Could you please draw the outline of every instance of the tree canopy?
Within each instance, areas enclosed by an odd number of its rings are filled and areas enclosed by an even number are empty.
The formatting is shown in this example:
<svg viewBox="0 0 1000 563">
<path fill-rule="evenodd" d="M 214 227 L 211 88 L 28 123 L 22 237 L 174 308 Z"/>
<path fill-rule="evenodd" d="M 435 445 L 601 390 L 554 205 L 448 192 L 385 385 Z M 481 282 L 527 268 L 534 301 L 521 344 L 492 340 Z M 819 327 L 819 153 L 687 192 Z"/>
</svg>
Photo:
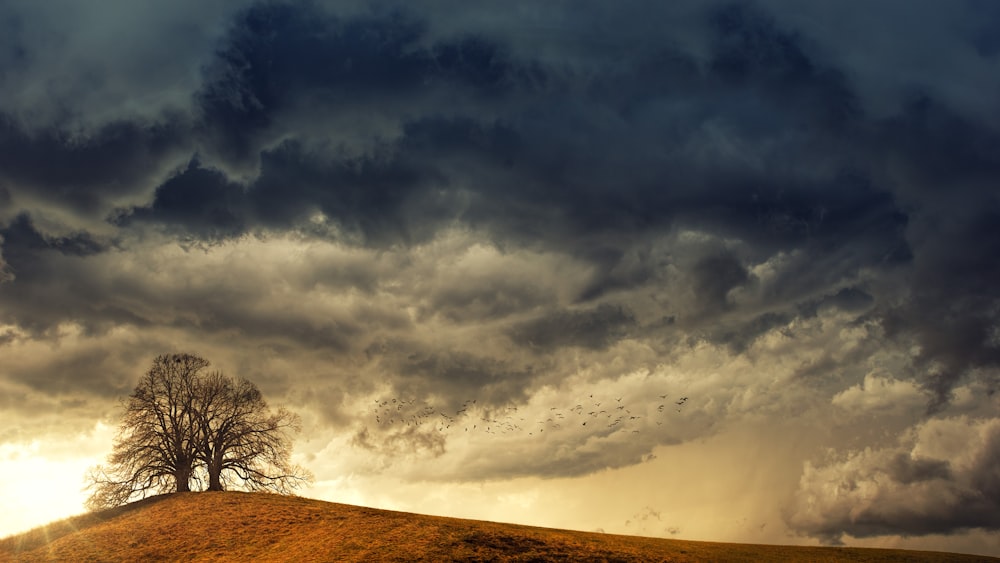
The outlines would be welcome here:
<svg viewBox="0 0 1000 563">
<path fill-rule="evenodd" d="M 92 509 L 112 507 L 153 494 L 204 489 L 221 490 L 228 488 L 270 491 L 287 494 L 310 479 L 308 472 L 290 462 L 292 435 L 300 430 L 298 416 L 285 409 L 271 409 L 256 385 L 246 379 L 227 376 L 219 372 L 205 372 L 210 363 L 203 358 L 189 354 L 158 355 L 123 405 L 124 411 L 118 434 L 106 464 L 92 469 L 88 477 L 91 495 L 86 504 Z"/>
</svg>

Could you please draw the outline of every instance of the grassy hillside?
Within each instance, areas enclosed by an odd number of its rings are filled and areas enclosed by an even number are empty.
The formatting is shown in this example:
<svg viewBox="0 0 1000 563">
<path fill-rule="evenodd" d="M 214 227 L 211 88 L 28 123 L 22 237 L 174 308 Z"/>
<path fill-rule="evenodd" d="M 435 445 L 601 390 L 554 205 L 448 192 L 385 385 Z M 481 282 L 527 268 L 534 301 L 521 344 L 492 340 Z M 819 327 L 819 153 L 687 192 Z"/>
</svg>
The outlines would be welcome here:
<svg viewBox="0 0 1000 563">
<path fill-rule="evenodd" d="M 394 512 L 278 495 L 227 492 L 223 493 L 186 493 L 156 497 L 113 510 L 68 519 L 0 541 L 0 561 L 359 561 L 412 560 L 435 561 L 535 561 L 554 560 L 593 561 L 770 561 L 793 560 L 826 561 L 983 561 L 984 557 L 897 550 L 770 546 L 685 541 L 569 531 Z"/>
</svg>

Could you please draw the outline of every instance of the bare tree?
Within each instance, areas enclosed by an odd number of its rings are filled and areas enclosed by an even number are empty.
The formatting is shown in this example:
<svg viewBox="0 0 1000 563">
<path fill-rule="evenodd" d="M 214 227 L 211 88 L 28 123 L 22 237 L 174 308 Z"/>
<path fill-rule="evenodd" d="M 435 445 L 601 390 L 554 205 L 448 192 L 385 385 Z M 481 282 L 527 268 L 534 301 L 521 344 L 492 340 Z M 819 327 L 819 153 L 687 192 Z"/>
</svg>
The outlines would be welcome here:
<svg viewBox="0 0 1000 563">
<path fill-rule="evenodd" d="M 259 390 L 252 382 L 242 378 L 235 379 L 216 372 L 203 377 L 197 396 L 197 416 L 198 432 L 197 455 L 208 475 L 208 490 L 224 490 L 228 484 L 250 490 L 267 490 L 282 493 L 288 493 L 311 478 L 306 471 L 290 463 L 291 434 L 300 431 L 299 419 L 296 415 L 282 408 L 272 411 Z"/>
<path fill-rule="evenodd" d="M 193 411 L 198 372 L 210 364 L 206 359 L 187 354 L 158 355 L 125 402 L 122 422 L 106 466 L 100 466 L 91 471 L 89 478 L 92 494 L 86 503 L 92 509 L 116 506 L 156 493 L 189 491 L 196 460 L 196 430 Z"/>
<path fill-rule="evenodd" d="M 124 413 L 119 432 L 106 465 L 92 469 L 88 477 L 91 495 L 86 504 L 92 509 L 114 507 L 151 494 L 190 491 L 192 479 L 201 485 L 200 476 L 208 476 L 208 490 L 223 490 L 228 485 L 251 490 L 268 490 L 285 494 L 311 479 L 306 471 L 290 463 L 291 434 L 299 429 L 299 418 L 285 409 L 271 411 L 256 385 L 244 379 L 234 379 L 217 372 L 202 374 L 209 361 L 189 354 L 159 355 L 124 404 Z"/>
</svg>

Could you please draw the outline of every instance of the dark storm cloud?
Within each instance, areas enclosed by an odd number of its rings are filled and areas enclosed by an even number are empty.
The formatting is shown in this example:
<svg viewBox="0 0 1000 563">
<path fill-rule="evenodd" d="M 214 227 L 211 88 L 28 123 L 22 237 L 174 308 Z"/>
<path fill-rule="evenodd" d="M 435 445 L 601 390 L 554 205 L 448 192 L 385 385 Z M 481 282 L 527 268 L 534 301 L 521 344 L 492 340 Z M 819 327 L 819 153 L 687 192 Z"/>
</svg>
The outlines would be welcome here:
<svg viewBox="0 0 1000 563">
<path fill-rule="evenodd" d="M 560 347 L 576 346 L 593 349 L 602 349 L 627 336 L 630 329 L 636 326 L 634 315 L 625 307 L 603 304 L 595 308 L 588 310 L 558 312 L 516 325 L 511 330 L 511 338 L 522 346 L 547 352 Z"/>
<path fill-rule="evenodd" d="M 3 242 L 5 264 L 3 269 L 10 282 L 5 288 L 2 300 L 6 305 L 0 317 L 5 322 L 40 332 L 59 323 L 59 319 L 78 314 L 86 316 L 82 311 L 58 311 L 58 307 L 53 307 L 54 303 L 78 301 L 75 296 L 61 294 L 53 296 L 39 290 L 38 282 L 55 279 L 57 284 L 62 283 L 60 272 L 53 265 L 51 257 L 82 258 L 103 252 L 107 249 L 85 232 L 62 236 L 45 236 L 37 230 L 28 214 L 20 214 L 6 228 L 0 229 L 0 238 Z"/>
<path fill-rule="evenodd" d="M 425 54 L 413 51 L 422 27 L 398 14 L 344 22 L 310 4 L 295 6 L 278 2 L 255 5 L 239 15 L 215 60 L 206 70 L 207 81 L 197 96 L 207 131 L 226 155 L 241 158 L 255 157 L 257 134 L 273 126 L 277 113 L 307 96 L 313 96 L 323 105 L 341 102 L 352 106 L 357 96 L 382 96 L 392 99 L 403 93 L 411 94 L 421 83 L 429 63 Z"/>
<path fill-rule="evenodd" d="M 433 35 L 420 9 L 386 10 L 341 17 L 314 4 L 261 3 L 237 13 L 202 75 L 203 82 L 194 96 L 197 126 L 185 134 L 183 118 L 159 125 L 117 121 L 77 139 L 52 128 L 29 133 L 5 120 L 3 172 L 12 180 L 82 208 L 94 208 L 104 192 L 133 193 L 147 171 L 187 142 L 201 142 L 203 154 L 157 187 L 149 204 L 120 210 L 112 218 L 121 227 L 150 222 L 165 224 L 181 236 L 217 241 L 261 229 L 305 229 L 318 211 L 344 232 L 379 247 L 428 241 L 441 227 L 458 221 L 485 230 L 493 240 L 549 246 L 591 261 L 598 271 L 583 301 L 654 280 L 656 266 L 623 267 L 634 244 L 650 234 L 684 227 L 744 241 L 743 249 L 696 261 L 691 282 L 706 321 L 727 311 L 727 292 L 751 282 L 746 269 L 780 252 L 797 252 L 785 269 L 763 289 L 766 306 L 781 310 L 832 290 L 864 269 L 904 266 L 913 260 L 911 214 L 933 219 L 934 186 L 947 178 L 972 183 L 995 173 L 995 162 L 983 150 L 995 135 L 929 102 L 907 106 L 891 119 L 867 119 L 845 73 L 815 50 L 806 32 L 785 28 L 770 14 L 745 2 L 703 9 L 700 19 L 706 54 L 693 55 L 667 37 L 609 38 L 620 45 L 639 45 L 622 64 L 569 69 L 507 49 L 503 33 Z M 970 255 L 996 232 L 985 209 L 976 233 L 956 228 L 950 231 L 969 256 L 973 293 L 991 295 L 992 275 L 979 269 L 990 252 Z M 930 274 L 939 266 L 920 242 L 924 275 L 914 280 L 929 303 L 945 303 L 950 273 Z M 367 135 L 338 120 L 350 114 L 377 115 L 382 124 Z M 899 162 L 919 181 L 904 184 L 883 172 L 890 162 Z M 232 175 L 229 165 L 250 160 L 260 164 L 250 177 Z M 943 394 L 968 366 L 954 362 L 956 375 L 932 385 Z M 908 330 L 919 330 L 919 315 L 902 308 Z M 987 330 L 990 317 L 964 332 Z M 981 347 L 977 365 L 994 361 Z"/>
<path fill-rule="evenodd" d="M 721 254 L 713 256 L 707 256 L 698 261 L 693 268 L 695 296 L 702 310 L 709 313 L 716 313 L 729 307 L 727 296 L 729 291 L 743 285 L 749 281 L 749 277 L 745 268 L 736 257 L 730 254 Z"/>
<path fill-rule="evenodd" d="M 420 217 L 421 203 L 414 193 L 427 182 L 428 166 L 403 158 L 390 148 L 358 157 L 326 158 L 321 154 L 310 153 L 305 147 L 293 142 L 287 142 L 262 155 L 262 174 L 248 192 L 254 212 L 265 224 L 288 228 L 302 221 L 308 212 L 320 211 L 350 233 L 357 233 L 370 244 L 381 246 L 426 240 L 429 232 L 421 223 L 422 218 L 433 226 L 434 216 Z"/>
<path fill-rule="evenodd" d="M 813 153 L 791 154 L 804 167 L 819 158 L 826 169 L 829 151 L 844 148 L 843 138 L 828 129 L 812 103 L 790 107 L 776 96 L 760 96 L 760 89 L 774 88 L 795 99 L 808 96 L 787 87 L 789 81 L 810 91 L 827 91 L 823 66 L 810 61 L 794 40 L 755 10 L 731 8 L 718 12 L 710 26 L 718 37 L 712 62 L 701 69 L 688 55 L 651 55 L 640 64 L 581 76 L 510 58 L 495 38 L 482 37 L 429 41 L 414 16 L 390 15 L 342 20 L 313 8 L 301 11 L 272 3 L 243 13 L 228 37 L 199 97 L 208 134 L 254 144 L 253 129 L 277 138 L 296 125 L 297 98 L 306 96 L 321 119 L 357 110 L 366 98 L 385 99 L 378 112 L 401 128 L 402 136 L 386 146 L 361 145 L 362 156 L 327 158 L 348 161 L 301 177 L 311 166 L 295 156 L 299 146 L 271 148 L 260 138 L 254 146 L 225 148 L 222 152 L 263 157 L 259 190 L 248 190 L 252 209 L 282 211 L 283 225 L 310 203 L 342 221 L 367 223 L 365 234 L 378 240 L 393 229 L 416 230 L 428 215 L 456 218 L 501 230 L 504 237 L 543 237 L 552 241 L 585 233 L 641 232 L 681 224 L 706 227 L 764 243 L 795 247 L 804 237 L 839 238 L 853 228 L 861 236 L 898 214 L 883 190 L 860 183 L 852 192 L 827 185 L 841 180 L 802 176 L 794 165 L 785 172 L 745 165 L 744 158 L 775 159 L 778 155 L 703 154 L 716 148 L 702 143 L 731 140 L 739 145 L 776 135 L 780 142 L 790 124 L 815 127 Z M 499 121 L 464 115 L 445 118 L 437 114 L 464 110 L 500 115 Z M 423 201 L 425 214 L 401 218 L 398 207 Z M 669 107 L 694 96 L 705 97 L 693 113 L 687 106 Z M 281 176 L 285 156 L 291 156 L 298 176 Z M 707 123 L 718 124 L 720 139 L 704 138 Z M 281 193 L 270 191 L 268 174 L 277 172 Z M 849 151 L 833 172 L 855 166 Z M 474 94 L 486 75 L 490 97 Z M 443 104 L 458 95 L 463 105 L 452 110 Z M 650 75 L 664 81 L 662 88 L 649 87 Z M 604 84 L 614 84 L 616 97 L 609 100 Z M 615 139 L 615 145 L 591 143 L 598 138 Z M 354 172 L 347 177 L 339 170 L 347 166 Z M 529 81 L 525 76 L 553 77 Z M 461 198 L 456 189 L 474 196 Z"/>
<path fill-rule="evenodd" d="M 825 296 L 813 302 L 803 304 L 801 310 L 802 314 L 806 316 L 815 316 L 820 309 L 831 307 L 844 311 L 854 313 L 861 313 L 869 309 L 875 302 L 874 298 L 867 292 L 863 289 L 858 287 L 847 287 L 839 290 L 834 294 Z"/>
<path fill-rule="evenodd" d="M 793 317 L 787 314 L 769 312 L 755 317 L 746 322 L 740 323 L 735 326 L 725 326 L 709 329 L 703 336 L 711 342 L 728 346 L 730 350 L 737 354 L 743 352 L 758 338 L 776 328 L 787 326 Z"/>
<path fill-rule="evenodd" d="M 458 350 L 448 347 L 442 349 L 433 345 L 397 342 L 393 344 L 392 350 L 379 364 L 398 374 L 397 384 L 404 394 L 409 390 L 425 394 L 428 389 L 434 389 L 455 404 L 468 399 L 480 399 L 495 404 L 504 404 L 524 398 L 527 386 L 536 374 L 530 365 L 523 367 L 508 359 L 490 356 L 481 352 Z"/>
<path fill-rule="evenodd" d="M 142 123 L 123 120 L 107 124 L 94 131 L 76 133 L 53 127 L 48 127 L 35 131 L 26 130 L 7 115 L 0 114 L 0 178 L 16 192 L 25 191 L 35 197 L 45 198 L 52 206 L 66 206 L 80 213 L 100 215 L 108 210 L 108 200 L 116 196 L 140 193 L 151 174 L 156 172 L 168 158 L 176 154 L 184 146 L 184 127 L 168 119 L 160 123 Z"/>
<path fill-rule="evenodd" d="M 159 223 L 182 239 L 226 240 L 264 229 L 313 232 L 316 213 L 335 227 L 324 232 L 379 248 L 423 243 L 456 222 L 476 229 L 497 243 L 551 248 L 591 262 L 595 269 L 593 281 L 578 297 L 585 302 L 656 280 L 662 264 L 626 263 L 647 237 L 684 228 L 741 242 L 738 248 L 710 252 L 692 262 L 690 282 L 705 325 L 730 311 L 732 290 L 759 290 L 757 322 L 750 322 L 747 339 L 822 295 L 839 290 L 865 271 L 887 273 L 913 267 L 911 302 L 877 308 L 892 335 L 910 335 L 922 343 L 928 366 L 939 360 L 947 369 L 923 377 L 942 400 L 971 367 L 996 365 L 998 351 L 985 343 L 996 318 L 987 305 L 995 293 L 996 202 L 985 193 L 989 178 L 996 177 L 995 131 L 954 114 L 929 95 L 901 103 L 890 118 L 868 116 L 849 76 L 810 36 L 751 3 L 737 2 L 695 10 L 702 51 L 687 51 L 691 43 L 640 27 L 641 37 L 610 33 L 605 39 L 625 57 L 614 64 L 565 65 L 509 47 L 516 34 L 499 28 L 454 33 L 433 27 L 431 15 L 416 7 L 339 14 L 313 4 L 258 3 L 236 13 L 203 67 L 190 115 L 163 114 L 160 122 L 120 119 L 76 135 L 50 125 L 34 130 L 8 119 L 0 121 L 1 169 L 14 199 L 24 189 L 84 213 L 108 210 L 108 200 L 147 193 L 150 170 L 164 167 L 179 150 L 197 148 L 199 155 L 157 187 L 146 204 L 120 207 L 110 218 L 120 228 Z M 947 211 L 966 223 L 945 224 L 938 239 L 919 235 L 947 218 L 938 213 L 944 184 L 970 196 Z M 748 269 L 781 253 L 788 257 L 775 277 L 756 289 Z M 961 306 L 944 325 L 924 321 L 950 310 L 955 288 L 962 288 Z M 3 243 L 8 267 L 25 260 L 13 241 Z"/>
<path fill-rule="evenodd" d="M 283 224 L 310 202 L 346 223 L 353 219 L 373 225 L 365 234 L 379 239 L 378 227 L 388 230 L 423 221 L 424 217 L 399 217 L 397 206 L 413 203 L 412 189 L 444 191 L 446 199 L 427 211 L 493 225 L 510 237 L 520 230 L 545 237 L 667 228 L 676 221 L 730 231 L 739 236 L 789 246 L 815 231 L 840 237 L 854 221 L 879 218 L 896 211 L 868 204 L 878 189 L 861 187 L 855 194 L 825 187 L 826 182 L 748 167 L 737 159 L 755 155 L 691 155 L 691 135 L 703 135 L 707 120 L 721 124 L 722 134 L 741 144 L 783 133 L 791 124 L 815 127 L 816 150 L 843 148 L 843 140 L 825 124 L 825 110 L 812 102 L 789 106 L 780 96 L 801 100 L 823 91 L 850 97 L 829 85 L 825 66 L 811 61 L 798 45 L 795 35 L 783 32 L 759 11 L 737 6 L 715 11 L 708 19 L 710 32 L 717 36 L 711 61 L 700 69 L 689 54 L 648 54 L 640 63 L 584 76 L 545 67 L 542 63 L 511 59 L 497 38 L 467 36 L 430 41 L 419 18 L 400 12 L 342 19 L 317 9 L 266 3 L 241 13 L 206 73 L 206 82 L 198 96 L 205 134 L 217 139 L 223 153 L 242 158 L 263 156 L 259 189 L 248 189 L 252 210 L 284 210 Z M 378 111 L 403 131 L 398 141 L 381 147 L 361 146 L 362 156 L 327 158 L 346 162 L 325 167 L 302 161 L 300 145 L 271 148 L 268 143 L 290 133 L 306 106 L 322 120 L 358 110 L 372 99 L 383 102 Z M 670 104 L 704 95 L 695 112 L 671 110 Z M 462 110 L 501 116 L 487 122 L 474 115 L 440 116 Z M 477 196 L 460 207 L 454 193 L 459 188 Z M 796 155 L 808 160 L 827 159 L 825 152 Z M 444 104 L 457 95 L 464 103 L 453 110 Z M 282 175 L 290 156 L 297 175 Z M 590 143 L 598 138 L 615 139 L 615 145 Z M 208 195 L 190 198 L 192 208 Z M 841 167 L 853 167 L 849 152 Z M 329 150 L 338 151 L 336 132 Z M 651 88 L 650 75 L 663 83 Z M 268 188 L 278 183 L 281 194 Z M 611 83 L 616 97 L 608 99 Z"/>
<path fill-rule="evenodd" d="M 309 150 L 299 142 L 287 141 L 270 150 L 261 152 L 260 174 L 246 186 L 230 179 L 224 172 L 203 166 L 198 160 L 193 160 L 185 171 L 171 178 L 156 189 L 152 204 L 147 207 L 118 210 L 114 221 L 122 225 L 138 222 L 155 222 L 179 229 L 182 234 L 212 241 L 238 237 L 257 227 L 268 227 L 284 230 L 307 224 L 311 214 L 321 212 L 349 234 L 359 235 L 370 244 L 385 245 L 426 240 L 431 231 L 421 223 L 433 223 L 433 216 L 418 211 L 430 211 L 408 197 L 423 180 L 424 172 L 416 162 L 402 160 L 392 151 L 358 157 L 329 157 Z"/>
<path fill-rule="evenodd" d="M 724 82 L 734 85 L 751 85 L 777 100 L 792 104 L 794 109 L 810 116 L 819 125 L 837 133 L 841 127 L 849 127 L 861 114 L 857 99 L 841 71 L 828 65 L 813 60 L 802 46 L 803 40 L 798 32 L 783 29 L 773 22 L 772 17 L 745 3 L 734 2 L 715 10 L 710 21 L 717 35 L 710 64 L 712 69 Z"/>
<path fill-rule="evenodd" d="M 921 346 L 918 367 L 925 385 L 937 397 L 931 408 L 938 408 L 948 400 L 951 391 L 974 368 L 996 368 L 1000 363 L 1000 346 L 990 337 L 998 323 L 995 307 L 1000 270 L 995 257 L 1000 250 L 1000 205 L 993 184 L 1000 173 L 1000 158 L 987 147 L 1000 143 L 1000 133 L 973 123 L 931 100 L 922 97 L 906 106 L 906 112 L 885 129 L 904 168 L 905 196 L 923 218 L 918 230 L 913 228 L 912 238 L 919 240 L 920 250 L 915 257 L 910 299 L 902 306 L 893 309 L 886 315 L 885 324 L 889 334 L 910 334 Z M 998 382 L 994 379 L 988 382 L 995 388 Z"/>
<path fill-rule="evenodd" d="M 22 213 L 0 230 L 4 271 L 9 279 L 4 285 L 0 300 L 3 306 L 0 318 L 6 323 L 36 332 L 42 332 L 70 319 L 103 324 L 109 322 L 135 322 L 135 318 L 130 316 L 120 317 L 111 311 L 97 312 L 103 303 L 88 302 L 91 296 L 85 291 L 78 293 L 65 290 L 65 285 L 73 275 L 71 270 L 60 268 L 60 264 L 68 262 L 78 266 L 88 257 L 100 254 L 108 250 L 108 245 L 97 240 L 88 233 L 80 232 L 63 235 L 50 235 L 40 232 L 29 215 Z M 80 281 L 87 283 L 91 275 L 84 273 Z"/>
<path fill-rule="evenodd" d="M 711 32 L 717 36 L 711 62 L 700 69 L 691 56 L 673 51 L 645 54 L 641 62 L 585 75 L 550 68 L 538 62 L 511 59 L 496 37 L 466 37 L 430 40 L 419 18 L 401 12 L 342 20 L 315 7 L 305 9 L 267 3 L 242 13 L 206 74 L 206 83 L 198 97 L 208 136 L 221 139 L 222 153 L 252 158 L 293 127 L 306 99 L 312 112 L 327 118 L 364 108 L 367 99 L 382 102 L 379 113 L 402 128 L 402 137 L 390 151 L 391 158 L 424 162 L 434 189 L 462 187 L 480 196 L 468 209 L 446 208 L 443 212 L 502 225 L 509 237 L 516 228 L 538 229 L 540 221 L 552 218 L 546 207 L 559 209 L 558 223 L 573 233 L 627 231 L 668 226 L 680 216 L 743 236 L 791 242 L 825 219 L 836 234 L 839 221 L 854 221 L 853 209 L 877 210 L 863 200 L 826 202 L 827 197 L 844 198 L 806 180 L 747 168 L 737 161 L 693 162 L 680 153 L 708 120 L 718 120 L 739 143 L 779 133 L 791 125 L 816 126 L 815 142 L 842 146 L 842 140 L 826 123 L 829 114 L 849 105 L 850 93 L 837 73 L 807 58 L 793 34 L 783 32 L 759 11 L 737 6 L 718 10 L 708 19 Z M 373 192 L 366 215 L 391 217 L 399 195 Z M 669 103 L 705 96 L 696 111 L 672 112 Z M 462 111 L 501 115 L 501 122 L 465 115 L 445 119 L 435 113 Z M 335 174 L 323 188 L 335 192 L 341 183 Z M 600 138 L 616 139 L 617 147 L 588 142 Z M 464 102 L 453 109 L 444 104 L 457 95 Z M 811 100 L 824 93 L 837 100 Z M 821 157 L 815 153 L 800 155 L 811 161 Z M 843 125 L 846 119 L 839 113 L 833 121 Z M 789 106 L 783 96 L 803 103 Z M 525 212 L 534 225 L 519 220 Z"/>
<path fill-rule="evenodd" d="M 43 260 L 45 253 L 52 252 L 67 256 L 83 257 L 99 253 L 107 249 L 87 232 L 81 232 L 64 236 L 46 236 L 39 232 L 35 227 L 30 216 L 22 213 L 12 220 L 10 224 L 0 231 L 0 235 L 3 239 L 6 259 L 9 266 L 15 273 L 20 272 L 30 278 L 33 274 L 31 268 L 34 264 Z"/>
<path fill-rule="evenodd" d="M 0 65 L 0 69 L 4 69 L 0 75 L 0 80 L 4 80 L 10 75 L 24 68 L 29 61 L 28 54 L 24 39 L 25 29 L 23 19 L 13 14 L 6 14 L 0 17 Z"/>
<path fill-rule="evenodd" d="M 1000 39 L 995 32 L 1000 28 L 1000 7 L 987 0 L 972 0 L 971 5 L 977 14 L 978 19 L 970 38 L 972 44 L 980 55 L 985 58 L 996 58 L 1000 53 Z"/>
<path fill-rule="evenodd" d="M 517 67 L 495 41 L 475 36 L 462 36 L 427 44 L 425 21 L 402 10 L 340 18 L 312 4 L 260 3 L 239 14 L 213 62 L 205 69 L 206 83 L 196 95 L 206 134 L 225 156 L 240 159 L 256 156 L 263 133 L 283 134 L 282 114 L 302 110 L 305 103 L 311 112 L 342 112 L 376 103 L 391 115 L 403 108 L 419 111 L 419 103 L 441 89 L 455 94 L 489 99 L 504 96 L 508 89 L 532 77 L 529 71 Z"/>
<path fill-rule="evenodd" d="M 200 239 L 215 240 L 230 238 L 244 234 L 246 227 L 246 206 L 243 187 L 231 181 L 221 171 L 203 168 L 196 159 L 190 162 L 187 168 L 157 187 L 152 205 L 148 207 L 130 210 L 118 210 L 111 220 L 117 224 L 126 226 L 134 221 L 147 221 L 152 220 L 180 227 L 183 233 L 192 234 Z"/>
</svg>

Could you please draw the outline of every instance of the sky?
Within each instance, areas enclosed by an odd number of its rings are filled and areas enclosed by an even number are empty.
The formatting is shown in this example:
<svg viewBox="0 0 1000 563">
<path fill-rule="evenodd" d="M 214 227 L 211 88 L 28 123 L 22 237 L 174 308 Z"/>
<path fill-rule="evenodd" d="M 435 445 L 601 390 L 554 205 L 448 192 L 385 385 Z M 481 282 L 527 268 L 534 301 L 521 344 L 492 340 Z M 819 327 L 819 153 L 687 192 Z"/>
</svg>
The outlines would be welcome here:
<svg viewBox="0 0 1000 563">
<path fill-rule="evenodd" d="M 199 354 L 225 373 L 256 382 L 272 405 L 285 405 L 303 418 L 293 458 L 316 476 L 303 496 L 390 509 L 593 531 L 715 541 L 903 547 L 1000 554 L 1000 4 L 986 0 L 678 1 L 244 1 L 147 3 L 8 0 L 0 4 L 0 416 L 0 537 L 82 510 L 84 472 L 109 454 L 122 404 L 155 355 L 178 352 Z"/>
</svg>

